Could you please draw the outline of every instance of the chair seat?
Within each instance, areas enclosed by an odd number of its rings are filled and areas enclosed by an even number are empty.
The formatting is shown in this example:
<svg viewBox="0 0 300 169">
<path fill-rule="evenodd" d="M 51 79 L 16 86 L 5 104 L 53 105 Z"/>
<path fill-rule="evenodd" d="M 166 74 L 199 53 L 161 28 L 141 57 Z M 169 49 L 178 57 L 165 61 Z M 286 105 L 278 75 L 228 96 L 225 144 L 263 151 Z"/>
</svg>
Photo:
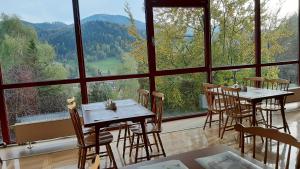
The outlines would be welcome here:
<svg viewBox="0 0 300 169">
<path fill-rule="evenodd" d="M 94 128 L 90 127 L 82 127 L 83 133 L 86 134 L 91 134 L 95 132 Z"/>
<path fill-rule="evenodd" d="M 104 131 L 99 133 L 99 144 L 100 146 L 110 144 L 113 140 L 113 136 L 110 132 L 106 131 Z M 95 140 L 96 142 L 95 135 L 96 134 L 92 134 L 90 135 L 85 135 L 84 137 L 85 143 L 85 147 L 94 147 L 95 145 Z"/>
<path fill-rule="evenodd" d="M 257 108 L 263 110 L 268 111 L 277 111 L 281 110 L 281 106 L 276 104 L 263 104 L 261 105 Z"/>
<path fill-rule="evenodd" d="M 231 113 L 230 115 L 231 117 L 240 118 L 252 116 L 252 110 L 248 109 L 245 109 L 243 110 L 239 113 Z"/>
<path fill-rule="evenodd" d="M 151 123 L 152 124 L 148 124 L 144 127 L 146 127 L 146 134 L 148 134 L 157 132 L 161 132 L 161 131 L 157 129 L 155 125 Z M 134 134 L 138 134 L 139 135 L 143 134 L 142 129 L 140 126 L 134 126 L 136 127 L 131 127 L 130 129 Z"/>
</svg>

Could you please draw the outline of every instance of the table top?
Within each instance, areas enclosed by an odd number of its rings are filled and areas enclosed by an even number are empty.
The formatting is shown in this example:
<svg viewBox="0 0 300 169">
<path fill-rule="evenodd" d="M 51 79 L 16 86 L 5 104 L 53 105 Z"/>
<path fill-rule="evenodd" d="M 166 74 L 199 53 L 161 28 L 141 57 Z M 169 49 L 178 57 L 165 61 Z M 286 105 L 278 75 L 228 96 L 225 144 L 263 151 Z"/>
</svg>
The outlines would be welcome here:
<svg viewBox="0 0 300 169">
<path fill-rule="evenodd" d="M 269 167 L 268 167 L 262 163 L 252 158 L 245 155 L 241 155 L 241 153 L 234 149 L 224 145 L 217 145 L 217 146 L 205 148 L 203 149 L 192 151 L 171 156 L 155 160 L 147 161 L 144 162 L 131 165 L 121 168 L 122 169 L 134 169 L 139 168 L 142 166 L 152 165 L 155 164 L 166 161 L 173 160 L 180 160 L 187 168 L 192 169 L 204 169 L 195 159 L 202 157 L 206 157 L 209 156 L 214 155 L 228 151 L 232 152 L 237 155 L 250 162 L 250 164 L 254 164 L 254 165 L 264 169 L 269 169 Z"/>
<path fill-rule="evenodd" d="M 239 94 L 240 98 L 251 100 L 258 99 L 263 99 L 272 98 L 280 96 L 284 96 L 293 95 L 294 93 L 289 91 L 275 90 L 260 88 L 251 87 L 247 87 L 247 91 L 240 91 Z"/>
<path fill-rule="evenodd" d="M 283 96 L 293 95 L 295 93 L 290 91 L 274 90 L 261 88 L 249 87 L 247 85 L 247 91 L 240 91 L 239 93 L 239 97 L 243 99 L 250 100 L 258 100 L 272 98 Z M 216 91 L 215 89 L 214 91 Z M 221 91 L 220 89 L 219 91 Z"/>
<path fill-rule="evenodd" d="M 106 109 L 105 106 L 105 102 L 101 102 L 85 104 L 82 104 L 83 119 L 84 125 L 85 127 L 89 127 L 101 124 L 102 125 L 107 125 L 120 122 L 150 118 L 155 116 L 155 114 L 135 101 L 131 99 L 127 99 L 125 100 L 119 100 L 113 101 L 116 103 L 117 109 L 116 111 Z"/>
</svg>

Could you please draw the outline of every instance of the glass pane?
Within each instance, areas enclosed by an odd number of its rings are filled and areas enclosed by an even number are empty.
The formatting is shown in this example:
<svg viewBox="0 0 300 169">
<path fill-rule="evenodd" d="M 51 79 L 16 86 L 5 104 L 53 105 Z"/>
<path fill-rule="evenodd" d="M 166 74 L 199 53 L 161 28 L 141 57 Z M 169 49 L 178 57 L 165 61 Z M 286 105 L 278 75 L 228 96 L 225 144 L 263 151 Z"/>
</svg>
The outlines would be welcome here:
<svg viewBox="0 0 300 169">
<path fill-rule="evenodd" d="M 203 9 L 199 8 L 153 8 L 154 15 L 154 21 L 156 62 L 158 70 L 167 69 L 189 68 L 194 67 L 204 66 L 205 63 L 204 58 L 204 30 Z"/>
<path fill-rule="evenodd" d="M 211 0 L 211 34 L 212 38 L 211 42 L 212 46 L 212 62 L 214 67 L 221 66 L 227 66 L 248 64 L 252 64 L 255 62 L 254 55 L 255 51 L 254 36 L 254 0 L 248 0 L 238 1 L 230 0 L 226 1 L 220 0 Z"/>
<path fill-rule="evenodd" d="M 115 1 L 107 0 L 79 0 L 80 9 L 82 34 L 86 69 L 87 76 L 105 76 L 125 74 L 129 74 L 148 73 L 148 68 L 147 50 L 146 41 L 146 28 L 145 21 L 144 0 L 113 0 Z"/>
<path fill-rule="evenodd" d="M 9 126 L 13 125 L 17 123 L 22 123 L 43 121 L 56 120 L 60 119 L 69 118 L 69 113 L 67 112 L 66 99 L 74 95 L 79 106 L 81 102 L 80 88 L 78 84 L 69 84 L 67 85 L 58 85 L 39 87 L 34 87 L 15 89 L 9 89 L 4 91 L 5 98 L 6 104 L 6 109 L 8 114 L 9 122 Z M 15 135 L 13 130 L 11 130 L 11 139 L 15 141 Z"/>
<path fill-rule="evenodd" d="M 291 82 L 290 87 L 294 87 L 299 85 L 298 82 L 299 76 L 298 65 L 296 64 L 292 64 L 294 65 L 284 65 L 274 66 L 262 67 L 262 76 L 267 78 L 274 79 L 278 78 L 290 80 Z"/>
<path fill-rule="evenodd" d="M 42 81 L 68 79 L 78 77 L 78 68 L 76 46 L 74 30 L 72 5 L 72 1 L 63 1 L 33 0 L 25 5 L 23 1 L 17 0 L 12 1 L 6 1 L 1 3 L 0 10 L 1 15 L 0 18 L 0 60 L 2 68 L 4 80 L 4 83 L 20 83 Z"/>
<path fill-rule="evenodd" d="M 298 20 L 298 5 L 299 1 L 295 0 L 261 0 L 261 34 L 262 50 L 261 48 L 262 56 L 262 63 L 269 63 L 283 61 L 298 60 L 299 50 L 299 43 Z"/>
<path fill-rule="evenodd" d="M 255 75 L 255 69 L 231 69 L 233 70 L 218 71 L 214 71 L 212 75 L 213 83 L 223 85 L 232 85 L 238 83 L 238 84 L 242 84 L 243 80 L 243 78 L 248 77 L 254 77 Z"/>
<path fill-rule="evenodd" d="M 205 96 L 203 95 L 202 88 L 202 83 L 206 82 L 207 78 L 206 73 L 196 73 L 192 74 L 177 75 L 157 77 L 156 80 L 156 90 L 165 94 L 164 107 L 164 116 L 171 116 L 186 115 L 192 113 L 199 113 L 206 111 L 205 101 L 204 100 Z"/>
<path fill-rule="evenodd" d="M 137 90 L 141 88 L 148 90 L 149 90 L 149 82 L 148 78 L 140 78 L 138 79 L 118 80 L 112 81 L 98 82 L 94 82 L 88 83 L 88 92 L 89 102 L 91 103 L 96 102 L 100 102 L 105 101 L 109 99 L 117 100 L 118 99 L 133 99 L 137 100 L 138 96 L 137 94 Z"/>
</svg>

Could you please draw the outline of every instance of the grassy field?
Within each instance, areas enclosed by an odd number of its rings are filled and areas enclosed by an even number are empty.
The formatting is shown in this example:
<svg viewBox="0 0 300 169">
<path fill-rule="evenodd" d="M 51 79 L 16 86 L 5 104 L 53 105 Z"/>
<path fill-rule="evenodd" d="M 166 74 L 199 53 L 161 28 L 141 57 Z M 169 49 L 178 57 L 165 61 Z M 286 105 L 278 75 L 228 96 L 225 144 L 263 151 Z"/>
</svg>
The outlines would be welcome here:
<svg viewBox="0 0 300 169">
<path fill-rule="evenodd" d="M 108 59 L 101 60 L 94 62 L 90 62 L 86 63 L 88 71 L 87 72 L 88 75 L 94 75 L 98 72 L 96 71 L 100 71 L 104 74 L 108 74 L 106 73 L 110 72 L 110 74 L 117 74 L 118 69 L 120 68 L 122 64 L 120 59 L 114 58 L 110 58 Z"/>
</svg>

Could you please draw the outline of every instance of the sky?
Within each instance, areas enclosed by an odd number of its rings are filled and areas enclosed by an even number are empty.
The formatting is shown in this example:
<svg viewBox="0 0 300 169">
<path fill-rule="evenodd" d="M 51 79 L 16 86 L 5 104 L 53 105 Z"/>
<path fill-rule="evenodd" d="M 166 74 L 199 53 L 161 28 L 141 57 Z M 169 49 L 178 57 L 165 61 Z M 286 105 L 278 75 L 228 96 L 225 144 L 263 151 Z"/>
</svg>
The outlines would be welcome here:
<svg viewBox="0 0 300 169">
<path fill-rule="evenodd" d="M 15 14 L 23 20 L 35 23 L 60 21 L 68 24 L 73 23 L 72 0 L 0 0 L 0 13 Z M 90 16 L 94 14 L 102 14 L 123 15 L 128 16 L 124 11 L 124 5 L 126 1 L 127 1 L 131 9 L 131 11 L 135 19 L 145 22 L 144 4 L 144 0 L 79 0 L 80 10 L 80 17 L 83 18 Z"/>
<path fill-rule="evenodd" d="M 44 22 L 51 22 L 58 21 L 70 24 L 73 23 L 72 0 L 0 0 L 0 13 L 15 14 L 23 20 L 35 23 Z M 94 14 L 102 14 L 123 15 L 127 16 L 124 10 L 124 5 L 126 1 L 128 2 L 132 13 L 135 19 L 145 22 L 144 4 L 144 0 L 79 0 L 81 19 Z M 297 11 L 298 7 L 298 0 L 282 0 L 285 1 L 281 15 L 289 15 L 293 14 Z M 271 0 L 270 7 L 276 6 L 278 0 Z"/>
</svg>

